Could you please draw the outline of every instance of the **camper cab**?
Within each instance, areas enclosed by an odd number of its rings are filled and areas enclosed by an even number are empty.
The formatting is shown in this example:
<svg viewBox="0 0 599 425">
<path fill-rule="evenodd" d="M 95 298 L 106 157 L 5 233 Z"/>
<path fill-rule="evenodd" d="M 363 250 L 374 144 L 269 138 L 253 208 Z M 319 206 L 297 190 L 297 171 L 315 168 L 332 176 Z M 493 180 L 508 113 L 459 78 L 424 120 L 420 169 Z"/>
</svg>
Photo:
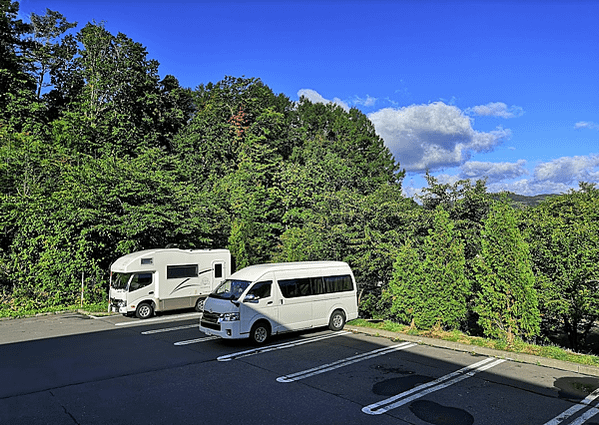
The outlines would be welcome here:
<svg viewBox="0 0 599 425">
<path fill-rule="evenodd" d="M 261 344 L 271 335 L 289 331 L 327 326 L 334 330 L 342 329 L 346 321 L 357 318 L 358 314 L 356 284 L 351 268 L 345 262 L 320 261 L 254 265 L 243 269 L 233 274 L 213 291 L 206 300 L 203 316 L 200 321 L 200 329 L 203 333 L 232 339 L 237 338 L 250 338 L 254 343 Z"/>
<path fill-rule="evenodd" d="M 170 249 L 155 249 L 131 253 L 120 258 L 111 265 L 109 310 L 127 315 L 135 314 L 140 319 L 151 317 L 156 312 L 193 307 L 198 311 L 202 311 L 205 297 L 231 274 L 231 258 L 229 250 L 192 250 Z"/>
</svg>

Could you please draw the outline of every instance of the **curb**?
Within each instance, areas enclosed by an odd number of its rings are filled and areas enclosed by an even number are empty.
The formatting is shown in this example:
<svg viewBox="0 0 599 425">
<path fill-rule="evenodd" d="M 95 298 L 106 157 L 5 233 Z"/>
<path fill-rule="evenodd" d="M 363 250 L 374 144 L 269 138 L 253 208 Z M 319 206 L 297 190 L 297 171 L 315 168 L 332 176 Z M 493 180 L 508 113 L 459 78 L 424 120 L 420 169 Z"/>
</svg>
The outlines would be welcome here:
<svg viewBox="0 0 599 425">
<path fill-rule="evenodd" d="M 368 328 L 364 327 L 352 326 L 346 324 L 344 329 L 357 333 L 394 339 L 442 348 L 500 358 L 517 362 L 541 366 L 593 376 L 599 376 L 599 367 L 585 365 L 526 354 L 510 352 L 472 345 L 426 337 L 416 336 L 377 329 Z"/>
</svg>

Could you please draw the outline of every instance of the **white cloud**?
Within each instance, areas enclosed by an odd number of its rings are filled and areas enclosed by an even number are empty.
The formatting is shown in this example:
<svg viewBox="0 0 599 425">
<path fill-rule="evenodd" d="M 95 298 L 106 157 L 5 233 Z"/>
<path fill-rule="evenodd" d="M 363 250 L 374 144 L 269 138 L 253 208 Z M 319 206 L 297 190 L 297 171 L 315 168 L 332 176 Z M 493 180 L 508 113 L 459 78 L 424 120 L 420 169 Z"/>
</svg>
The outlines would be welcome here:
<svg viewBox="0 0 599 425">
<path fill-rule="evenodd" d="M 477 180 L 488 176 L 487 187 L 489 192 L 494 192 L 508 191 L 523 195 L 532 196 L 542 194 L 554 194 L 565 193 L 572 189 L 577 189 L 580 181 L 599 183 L 599 155 L 592 154 L 587 156 L 564 157 L 537 165 L 534 170 L 534 177 L 512 181 L 528 173 L 525 167 L 527 161 L 521 160 L 515 163 L 503 163 L 467 162 L 460 169 L 460 173 L 456 175 L 445 175 L 435 176 L 442 183 L 452 183 L 460 179 L 468 179 Z M 412 193 L 417 193 L 417 189 L 412 189 Z"/>
<path fill-rule="evenodd" d="M 511 133 L 509 129 L 498 128 L 490 132 L 478 132 L 473 129 L 471 119 L 463 114 L 459 108 L 440 102 L 424 105 L 414 105 L 398 109 L 387 108 L 368 114 L 377 131 L 402 167 L 411 172 L 422 172 L 428 169 L 432 171 L 460 165 L 469 159 L 472 152 L 487 152 L 491 151 L 504 140 L 510 137 Z"/>
<path fill-rule="evenodd" d="M 461 166 L 460 171 L 460 178 L 465 179 L 480 179 L 487 178 L 489 184 L 500 181 L 513 179 L 528 174 L 528 172 L 525 167 L 526 165 L 526 160 L 520 160 L 515 163 L 501 162 L 497 163 L 489 162 L 470 161 Z"/>
<path fill-rule="evenodd" d="M 357 105 L 361 105 L 367 107 L 373 107 L 377 100 L 378 99 L 367 94 L 366 98 L 363 99 L 359 97 L 356 97 L 353 102 L 353 103 Z"/>
<path fill-rule="evenodd" d="M 514 182 L 499 182 L 486 185 L 488 192 L 493 193 L 507 191 L 526 196 L 534 196 L 542 194 L 556 194 L 565 193 L 574 188 L 574 186 L 561 183 L 545 181 L 547 182 L 539 182 L 532 179 L 524 179 Z"/>
<path fill-rule="evenodd" d="M 599 155 L 564 157 L 546 163 L 540 164 L 534 169 L 534 179 L 539 182 L 547 182 L 545 181 L 567 184 L 577 181 L 582 181 L 595 182 L 599 181 Z"/>
<path fill-rule="evenodd" d="M 599 130 L 599 124 L 597 124 L 593 122 L 579 121 L 581 122 L 577 122 L 574 127 L 576 129 L 584 129 L 582 128 L 588 129 L 592 129 Z"/>
<path fill-rule="evenodd" d="M 301 89 L 297 92 L 298 97 L 305 97 L 313 103 L 321 103 L 325 104 L 332 103 L 337 105 L 343 108 L 344 110 L 349 111 L 350 107 L 347 103 L 338 98 L 335 98 L 332 100 L 325 99 L 324 97 L 314 90 L 310 89 Z"/>
<path fill-rule="evenodd" d="M 465 109 L 464 113 L 468 115 L 487 116 L 491 116 L 505 118 L 511 118 L 523 116 L 524 112 L 522 108 L 514 105 L 508 108 L 507 104 L 500 102 L 493 102 L 485 105 L 480 105 Z"/>
</svg>

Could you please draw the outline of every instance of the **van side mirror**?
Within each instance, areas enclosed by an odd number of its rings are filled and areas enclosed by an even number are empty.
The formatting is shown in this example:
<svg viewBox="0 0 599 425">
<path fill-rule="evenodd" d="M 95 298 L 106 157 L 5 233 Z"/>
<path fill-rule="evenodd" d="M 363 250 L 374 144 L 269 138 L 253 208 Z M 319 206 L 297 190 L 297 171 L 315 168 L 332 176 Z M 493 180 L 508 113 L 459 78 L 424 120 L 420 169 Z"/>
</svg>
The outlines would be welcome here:
<svg viewBox="0 0 599 425">
<path fill-rule="evenodd" d="M 258 303 L 260 298 L 254 294 L 249 294 L 244 298 L 244 302 L 251 303 Z"/>
</svg>

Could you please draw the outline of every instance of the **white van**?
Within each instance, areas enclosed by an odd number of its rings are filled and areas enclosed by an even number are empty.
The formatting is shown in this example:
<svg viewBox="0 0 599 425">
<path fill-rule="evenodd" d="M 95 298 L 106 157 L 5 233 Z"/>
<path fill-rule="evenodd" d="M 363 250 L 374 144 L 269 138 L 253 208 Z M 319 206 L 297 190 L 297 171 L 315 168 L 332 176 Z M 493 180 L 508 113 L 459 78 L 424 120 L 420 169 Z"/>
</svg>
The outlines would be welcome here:
<svg viewBox="0 0 599 425">
<path fill-rule="evenodd" d="M 270 335 L 296 330 L 326 326 L 333 330 L 343 329 L 345 321 L 358 318 L 357 293 L 355 280 L 349 265 L 343 262 L 319 261 L 253 265 L 236 272 L 213 291 L 206 300 L 203 316 L 200 321 L 200 331 L 208 335 L 215 335 L 224 338 L 249 338 L 256 344 L 263 344 Z"/>
<path fill-rule="evenodd" d="M 111 267 L 109 310 L 127 315 L 135 314 L 140 319 L 151 317 L 156 312 L 193 307 L 198 311 L 202 311 L 205 298 L 211 292 L 231 274 L 231 258 L 229 250 L 192 250 L 170 249 L 155 249 L 136 252 L 124 256 L 115 261 Z"/>
</svg>

